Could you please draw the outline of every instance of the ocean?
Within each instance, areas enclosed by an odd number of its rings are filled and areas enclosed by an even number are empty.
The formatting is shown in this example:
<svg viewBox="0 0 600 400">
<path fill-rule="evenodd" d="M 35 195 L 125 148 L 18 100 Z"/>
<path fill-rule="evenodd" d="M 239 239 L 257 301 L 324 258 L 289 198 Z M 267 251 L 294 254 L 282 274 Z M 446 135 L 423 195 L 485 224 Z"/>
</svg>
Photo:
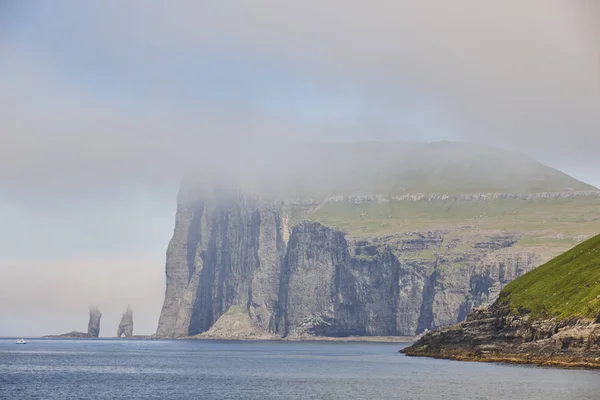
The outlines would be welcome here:
<svg viewBox="0 0 600 400">
<path fill-rule="evenodd" d="M 103 339 L 91 340 L 29 339 L 27 345 L 16 345 L 13 339 L 0 339 L 0 399 L 318 399 L 536 399 L 551 400 L 600 399 L 600 371 L 564 370 L 527 366 L 465 362 L 407 357 L 397 351 L 408 344 L 390 343 L 337 342 L 126 340 Z"/>
</svg>

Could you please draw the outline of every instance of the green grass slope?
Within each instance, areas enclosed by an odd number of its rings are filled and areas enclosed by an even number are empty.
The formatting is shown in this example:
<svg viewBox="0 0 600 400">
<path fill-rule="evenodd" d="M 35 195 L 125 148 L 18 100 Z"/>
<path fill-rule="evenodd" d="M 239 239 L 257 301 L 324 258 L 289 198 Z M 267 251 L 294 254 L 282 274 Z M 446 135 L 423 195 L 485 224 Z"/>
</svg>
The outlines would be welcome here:
<svg viewBox="0 0 600 400">
<path fill-rule="evenodd" d="M 511 282 L 501 292 L 499 300 L 500 304 L 509 305 L 513 312 L 531 311 L 532 318 L 536 319 L 553 317 L 562 318 L 576 317 L 597 318 L 600 310 L 600 234 L 582 243 L 534 270 Z"/>
<path fill-rule="evenodd" d="M 341 202 L 324 204 L 309 215 L 310 219 L 342 230 L 353 236 L 378 236 L 400 232 L 446 229 L 452 230 L 467 226 L 474 232 L 499 230 L 520 233 L 521 239 L 515 246 L 531 248 L 542 247 L 553 255 L 558 255 L 600 232 L 600 195 L 565 198 L 521 200 L 517 199 L 506 199 L 463 201 L 444 200 L 434 201 L 392 201 L 388 203 L 359 203 Z"/>
</svg>

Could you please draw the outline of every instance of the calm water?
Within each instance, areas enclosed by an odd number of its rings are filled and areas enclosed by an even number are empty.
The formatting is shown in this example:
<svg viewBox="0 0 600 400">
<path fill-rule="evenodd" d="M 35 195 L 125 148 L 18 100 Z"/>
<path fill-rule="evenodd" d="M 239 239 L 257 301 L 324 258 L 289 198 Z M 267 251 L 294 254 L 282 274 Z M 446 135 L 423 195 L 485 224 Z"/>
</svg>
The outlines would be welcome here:
<svg viewBox="0 0 600 400">
<path fill-rule="evenodd" d="M 15 345 L 13 340 L 0 340 L 0 399 L 147 399 L 151 398 L 194 399 L 533 399 L 600 399 L 600 372 L 577 370 L 559 370 L 533 367 L 461 362 L 407 357 L 396 352 L 403 345 L 371 343 L 315 343 L 199 341 L 43 340 L 28 340 L 27 345 Z"/>
</svg>

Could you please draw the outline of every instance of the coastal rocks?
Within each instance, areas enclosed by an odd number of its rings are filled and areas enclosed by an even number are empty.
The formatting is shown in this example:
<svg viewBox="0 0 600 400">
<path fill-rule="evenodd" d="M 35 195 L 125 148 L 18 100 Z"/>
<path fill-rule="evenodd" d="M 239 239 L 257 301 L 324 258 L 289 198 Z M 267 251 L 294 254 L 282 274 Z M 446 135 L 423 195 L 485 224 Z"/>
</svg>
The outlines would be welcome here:
<svg viewBox="0 0 600 400">
<path fill-rule="evenodd" d="M 100 329 L 100 322 L 102 315 L 100 311 L 97 306 L 91 306 L 89 313 L 88 332 L 88 336 L 95 338 L 99 337 Z"/>
<path fill-rule="evenodd" d="M 125 312 L 122 316 L 120 323 L 117 330 L 117 337 L 119 338 L 123 335 L 128 338 L 131 338 L 133 335 L 133 312 L 129 305 Z"/>
<path fill-rule="evenodd" d="M 551 366 L 600 368 L 600 324 L 592 320 L 577 318 L 562 320 L 551 319 L 530 321 L 530 315 L 511 315 L 507 309 L 494 304 L 488 308 L 482 307 L 473 310 L 464 322 L 427 333 L 411 346 L 400 351 L 410 356 L 423 356 L 461 360 L 510 362 L 515 363 L 528 363 Z"/>
<path fill-rule="evenodd" d="M 193 339 L 242 339 L 267 340 L 276 338 L 275 335 L 267 333 L 260 329 L 252 319 L 245 308 L 238 306 L 232 306 L 226 313 L 222 315 L 212 327 L 207 331 L 191 337 Z"/>
<path fill-rule="evenodd" d="M 47 338 L 68 338 L 81 339 L 90 338 L 89 334 L 87 333 L 75 331 L 71 331 L 71 332 L 58 335 L 47 335 L 42 337 Z"/>
</svg>

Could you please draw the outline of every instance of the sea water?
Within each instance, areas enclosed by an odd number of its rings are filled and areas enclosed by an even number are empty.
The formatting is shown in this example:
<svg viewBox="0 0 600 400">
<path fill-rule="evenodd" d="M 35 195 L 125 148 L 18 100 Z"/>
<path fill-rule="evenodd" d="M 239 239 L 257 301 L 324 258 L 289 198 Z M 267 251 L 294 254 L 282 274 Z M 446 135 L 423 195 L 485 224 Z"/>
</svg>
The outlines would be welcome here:
<svg viewBox="0 0 600 400">
<path fill-rule="evenodd" d="M 26 345 L 16 345 L 13 339 L 0 339 L 0 399 L 304 399 L 541 399 L 545 400 L 582 399 L 600 400 L 600 371 L 566 370 L 514 365 L 465 362 L 408 357 L 397 352 L 407 344 L 390 343 L 312 342 L 139 340 L 77 340 L 29 339 Z"/>
</svg>

